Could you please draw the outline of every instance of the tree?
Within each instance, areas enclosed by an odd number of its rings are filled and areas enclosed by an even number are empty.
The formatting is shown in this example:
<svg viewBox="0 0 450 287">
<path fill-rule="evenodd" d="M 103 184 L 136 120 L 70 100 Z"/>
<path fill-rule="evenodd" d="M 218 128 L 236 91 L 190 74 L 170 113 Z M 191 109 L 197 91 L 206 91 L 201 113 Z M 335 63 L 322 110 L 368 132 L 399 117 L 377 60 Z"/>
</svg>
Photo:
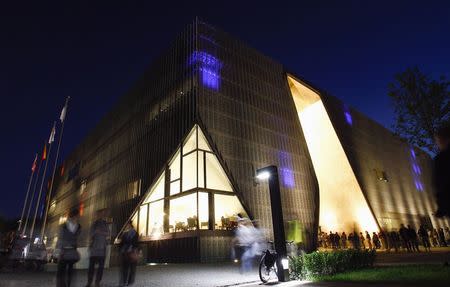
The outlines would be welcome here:
<svg viewBox="0 0 450 287">
<path fill-rule="evenodd" d="M 420 71 L 417 67 L 413 67 L 395 76 L 395 82 L 389 84 L 388 93 L 393 103 L 395 115 L 395 122 L 394 127 L 395 133 L 401 137 L 406 139 L 410 144 L 415 145 L 431 153 L 437 153 L 437 148 L 434 143 L 434 133 L 437 128 L 443 124 L 450 122 L 450 83 L 443 75 L 437 80 L 431 79 Z"/>
</svg>

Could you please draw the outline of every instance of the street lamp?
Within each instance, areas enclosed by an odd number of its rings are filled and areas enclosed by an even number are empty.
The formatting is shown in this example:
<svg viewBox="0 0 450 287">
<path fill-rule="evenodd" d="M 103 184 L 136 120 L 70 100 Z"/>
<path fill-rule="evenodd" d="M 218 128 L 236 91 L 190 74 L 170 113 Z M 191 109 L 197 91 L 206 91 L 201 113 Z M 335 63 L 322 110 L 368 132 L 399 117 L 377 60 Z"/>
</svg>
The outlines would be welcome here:
<svg viewBox="0 0 450 287">
<path fill-rule="evenodd" d="M 256 170 L 256 178 L 260 180 L 264 180 L 268 179 L 270 196 L 271 205 L 274 240 L 274 245 L 277 256 L 276 267 L 277 265 L 277 274 L 279 281 L 283 282 L 288 281 L 288 267 L 286 246 L 282 208 L 278 172 L 277 166 L 272 165 Z"/>
</svg>

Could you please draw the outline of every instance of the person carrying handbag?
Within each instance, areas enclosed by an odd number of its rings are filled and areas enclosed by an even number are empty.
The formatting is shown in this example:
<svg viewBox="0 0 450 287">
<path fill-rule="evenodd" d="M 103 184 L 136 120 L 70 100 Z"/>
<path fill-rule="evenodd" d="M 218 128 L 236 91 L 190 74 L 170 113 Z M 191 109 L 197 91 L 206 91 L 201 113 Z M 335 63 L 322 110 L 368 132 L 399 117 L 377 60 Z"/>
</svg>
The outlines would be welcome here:
<svg viewBox="0 0 450 287">
<path fill-rule="evenodd" d="M 77 243 L 80 232 L 81 227 L 78 222 L 78 218 L 79 214 L 78 209 L 74 209 L 69 212 L 67 221 L 61 225 L 57 243 L 56 246 L 56 253 L 58 254 L 57 279 L 56 281 L 57 287 L 70 287 L 73 276 L 73 265 L 80 260 L 80 255 L 77 249 Z"/>
<path fill-rule="evenodd" d="M 136 266 L 139 260 L 138 235 L 136 230 L 132 226 L 131 222 L 128 222 L 120 238 L 119 250 L 121 255 L 121 267 L 120 286 L 129 286 L 133 284 L 135 279 Z"/>
</svg>

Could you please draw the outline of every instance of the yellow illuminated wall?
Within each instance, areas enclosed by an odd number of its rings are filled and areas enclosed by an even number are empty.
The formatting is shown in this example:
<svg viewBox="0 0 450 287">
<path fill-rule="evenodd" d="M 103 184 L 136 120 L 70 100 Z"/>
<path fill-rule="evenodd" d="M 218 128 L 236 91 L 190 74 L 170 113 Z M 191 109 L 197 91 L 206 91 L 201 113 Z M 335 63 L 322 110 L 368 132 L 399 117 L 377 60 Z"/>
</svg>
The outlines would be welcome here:
<svg viewBox="0 0 450 287">
<path fill-rule="evenodd" d="M 317 178 L 319 183 L 320 206 L 319 225 L 322 231 L 347 232 L 355 230 L 372 232 L 378 231 L 378 227 L 371 211 L 365 199 L 348 160 L 324 106 L 318 94 L 289 76 L 288 80 L 304 134 Z"/>
</svg>

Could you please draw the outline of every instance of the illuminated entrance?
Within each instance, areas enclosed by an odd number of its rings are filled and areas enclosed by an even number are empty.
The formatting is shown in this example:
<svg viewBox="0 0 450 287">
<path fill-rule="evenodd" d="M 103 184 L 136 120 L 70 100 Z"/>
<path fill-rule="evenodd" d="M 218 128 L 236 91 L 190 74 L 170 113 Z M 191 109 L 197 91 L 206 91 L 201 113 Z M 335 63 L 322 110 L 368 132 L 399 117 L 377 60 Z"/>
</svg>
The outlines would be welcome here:
<svg viewBox="0 0 450 287">
<path fill-rule="evenodd" d="M 155 240 L 180 232 L 188 232 L 200 230 L 231 230 L 236 226 L 238 213 L 243 216 L 247 215 L 238 198 L 234 192 L 229 180 L 216 155 L 212 150 L 204 134 L 198 125 L 195 125 L 186 138 L 168 162 L 157 179 L 148 190 L 132 217 L 132 221 L 137 230 L 141 240 Z"/>
<path fill-rule="evenodd" d="M 319 185 L 320 205 L 319 225 L 324 232 L 349 232 L 354 230 L 371 232 L 379 230 L 373 215 L 365 199 L 342 146 L 320 97 L 316 92 L 288 75 L 288 81 L 302 127 Z"/>
</svg>

